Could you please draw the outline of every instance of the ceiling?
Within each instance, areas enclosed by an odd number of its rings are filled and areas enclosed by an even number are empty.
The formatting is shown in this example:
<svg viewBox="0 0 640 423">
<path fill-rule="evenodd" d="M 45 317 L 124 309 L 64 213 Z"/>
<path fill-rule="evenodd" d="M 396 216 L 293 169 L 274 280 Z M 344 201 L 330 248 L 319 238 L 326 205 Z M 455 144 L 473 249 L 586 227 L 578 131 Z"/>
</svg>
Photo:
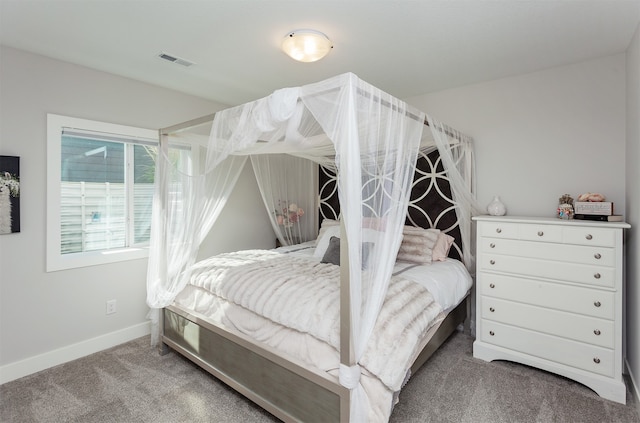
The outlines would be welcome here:
<svg viewBox="0 0 640 423">
<path fill-rule="evenodd" d="M 371 0 L 365 1 L 293 0 L 0 0 L 0 44 L 184 92 L 228 105 L 236 105 L 268 95 L 275 89 L 314 82 L 345 72 L 350 72 L 397 97 L 402 98 L 577 62 L 625 51 L 640 21 L 640 0 L 495 0 L 491 1 L 469 0 Z M 281 39 L 292 29 L 313 29 L 326 33 L 333 42 L 334 48 L 325 59 L 314 63 L 296 63 L 280 50 Z M 186 68 L 160 59 L 156 56 L 162 52 L 196 63 Z"/>
</svg>

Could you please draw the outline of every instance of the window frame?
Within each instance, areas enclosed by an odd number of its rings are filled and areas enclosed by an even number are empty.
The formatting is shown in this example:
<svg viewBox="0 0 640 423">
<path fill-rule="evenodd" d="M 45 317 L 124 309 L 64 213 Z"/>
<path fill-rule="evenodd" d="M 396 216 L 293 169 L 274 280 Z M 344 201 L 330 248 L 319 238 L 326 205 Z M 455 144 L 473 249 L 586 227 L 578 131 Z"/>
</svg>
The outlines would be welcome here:
<svg viewBox="0 0 640 423">
<path fill-rule="evenodd" d="M 46 233 L 46 271 L 49 272 L 146 258 L 150 255 L 148 245 L 142 246 L 131 246 L 114 249 L 61 254 L 61 149 L 63 129 L 74 129 L 120 135 L 124 138 L 154 140 L 158 143 L 156 148 L 160 148 L 160 142 L 159 131 L 122 125 L 52 114 L 47 114 L 47 205 L 46 220 L 47 224 Z M 130 145 L 125 143 L 125 148 Z"/>
</svg>

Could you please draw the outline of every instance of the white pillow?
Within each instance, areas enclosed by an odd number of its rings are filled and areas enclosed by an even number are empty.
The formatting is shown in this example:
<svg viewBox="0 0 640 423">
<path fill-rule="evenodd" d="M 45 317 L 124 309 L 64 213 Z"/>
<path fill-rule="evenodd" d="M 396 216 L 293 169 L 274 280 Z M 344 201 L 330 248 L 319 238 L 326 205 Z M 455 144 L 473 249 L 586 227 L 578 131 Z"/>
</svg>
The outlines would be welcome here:
<svg viewBox="0 0 640 423">
<path fill-rule="evenodd" d="M 340 221 L 339 220 L 329 219 L 323 219 L 322 223 L 321 224 L 321 228 L 325 228 L 326 227 L 340 225 Z"/>
<path fill-rule="evenodd" d="M 329 246 L 330 240 L 332 236 L 340 237 L 340 225 L 332 225 L 330 226 L 326 226 L 321 228 L 317 239 L 316 248 L 314 251 L 314 257 L 321 259 L 324 255 Z"/>
</svg>

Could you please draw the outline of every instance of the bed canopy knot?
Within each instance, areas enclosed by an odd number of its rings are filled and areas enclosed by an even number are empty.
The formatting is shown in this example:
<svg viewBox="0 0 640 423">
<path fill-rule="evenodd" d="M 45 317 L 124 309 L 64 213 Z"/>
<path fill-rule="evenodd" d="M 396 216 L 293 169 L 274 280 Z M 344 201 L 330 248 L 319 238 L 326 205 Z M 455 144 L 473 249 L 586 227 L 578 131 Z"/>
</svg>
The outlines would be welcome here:
<svg viewBox="0 0 640 423">
<path fill-rule="evenodd" d="M 352 366 L 348 366 L 344 364 L 340 364 L 339 373 L 339 380 L 341 385 L 349 389 L 354 389 L 358 386 L 360 379 L 361 374 L 361 370 L 360 365 L 356 364 Z"/>
<path fill-rule="evenodd" d="M 285 88 L 274 91 L 268 98 L 269 107 L 272 115 L 275 120 L 281 122 L 290 119 L 296 109 L 297 102 L 300 96 L 300 87 L 291 87 L 289 88 Z"/>
<path fill-rule="evenodd" d="M 298 102 L 300 91 L 298 87 L 280 89 L 276 91 L 264 98 L 255 102 L 253 109 L 248 108 L 245 119 L 253 119 L 258 130 L 262 133 L 268 133 L 276 130 L 283 122 L 287 122 L 293 115 L 296 110 L 296 106 Z"/>
</svg>

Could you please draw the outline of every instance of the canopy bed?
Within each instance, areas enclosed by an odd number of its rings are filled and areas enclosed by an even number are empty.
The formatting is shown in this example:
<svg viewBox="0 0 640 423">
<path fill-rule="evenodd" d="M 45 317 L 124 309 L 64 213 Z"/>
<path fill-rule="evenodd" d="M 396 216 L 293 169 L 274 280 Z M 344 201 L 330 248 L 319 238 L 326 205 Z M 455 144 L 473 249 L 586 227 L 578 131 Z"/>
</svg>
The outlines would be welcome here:
<svg viewBox="0 0 640 423">
<path fill-rule="evenodd" d="M 470 251 L 471 216 L 478 210 L 473 196 L 473 159 L 471 139 L 365 82 L 349 72 L 318 83 L 279 90 L 265 98 L 161 131 L 161 151 L 157 162 L 147 297 L 152 323 L 152 343 L 176 350 L 284 421 L 387 421 L 403 383 L 468 316 L 473 257 Z M 197 261 L 198 247 L 219 215 L 243 165 L 250 156 L 265 207 L 282 248 L 228 253 Z M 205 122 L 212 122 L 209 138 L 192 129 Z M 188 160 L 178 151 L 182 142 L 194 146 Z"/>
</svg>

